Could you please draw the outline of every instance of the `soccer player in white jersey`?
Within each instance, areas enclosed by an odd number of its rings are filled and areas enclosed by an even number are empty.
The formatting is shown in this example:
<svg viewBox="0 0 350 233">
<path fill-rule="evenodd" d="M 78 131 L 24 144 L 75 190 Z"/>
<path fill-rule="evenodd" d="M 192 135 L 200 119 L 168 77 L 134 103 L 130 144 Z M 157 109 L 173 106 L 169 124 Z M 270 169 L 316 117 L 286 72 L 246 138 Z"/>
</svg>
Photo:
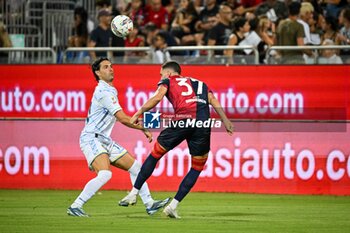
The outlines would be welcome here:
<svg viewBox="0 0 350 233">
<path fill-rule="evenodd" d="M 98 58 L 92 65 L 92 70 L 98 84 L 95 89 L 85 126 L 80 137 L 80 147 L 86 158 L 90 169 L 96 172 L 97 176 L 88 182 L 85 186 L 83 190 L 73 203 L 67 210 L 67 214 L 71 216 L 88 217 L 83 209 L 83 205 L 105 184 L 111 179 L 112 173 L 110 169 L 110 165 L 114 166 L 129 172 L 132 183 L 134 183 L 139 172 L 141 165 L 123 147 L 112 140 L 110 136 L 113 127 L 116 121 L 118 121 L 128 127 L 141 130 L 145 135 L 150 143 L 152 140 L 152 133 L 139 124 L 134 124 L 130 123 L 130 117 L 126 115 L 119 104 L 117 90 L 113 87 L 114 71 L 111 62 L 106 58 Z M 146 207 L 146 212 L 150 215 L 155 213 L 169 202 L 170 198 L 159 201 L 154 201 L 151 195 L 146 182 L 142 187 L 139 194 Z M 120 201 L 119 206 L 128 206 L 129 203 Z"/>
</svg>

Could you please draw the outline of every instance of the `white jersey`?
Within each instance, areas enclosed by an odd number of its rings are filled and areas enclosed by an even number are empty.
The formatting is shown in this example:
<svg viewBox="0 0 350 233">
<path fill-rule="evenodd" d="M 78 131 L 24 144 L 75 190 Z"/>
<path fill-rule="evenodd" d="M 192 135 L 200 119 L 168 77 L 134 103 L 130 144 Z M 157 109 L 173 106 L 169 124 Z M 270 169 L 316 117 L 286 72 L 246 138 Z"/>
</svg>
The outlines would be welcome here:
<svg viewBox="0 0 350 233">
<path fill-rule="evenodd" d="M 114 114 L 118 111 L 122 109 L 119 103 L 118 98 L 118 93 L 116 89 L 105 82 L 99 79 L 99 82 L 95 89 L 92 99 L 87 118 L 85 126 L 81 134 L 81 137 L 87 136 L 88 137 L 91 135 L 93 138 L 96 134 L 109 138 L 113 127 L 116 121 Z"/>
</svg>

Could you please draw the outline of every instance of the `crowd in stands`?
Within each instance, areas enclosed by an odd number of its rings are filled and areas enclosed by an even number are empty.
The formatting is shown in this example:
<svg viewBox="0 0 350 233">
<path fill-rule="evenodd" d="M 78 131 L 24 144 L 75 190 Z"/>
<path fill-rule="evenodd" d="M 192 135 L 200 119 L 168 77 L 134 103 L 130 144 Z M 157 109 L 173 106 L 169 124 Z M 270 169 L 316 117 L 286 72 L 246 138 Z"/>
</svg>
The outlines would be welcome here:
<svg viewBox="0 0 350 233">
<path fill-rule="evenodd" d="M 329 50 L 296 50 L 274 51 L 267 50 L 272 46 L 335 45 L 350 45 L 350 0 L 303 0 L 299 1 L 291 0 L 96 0 L 96 15 L 89 15 L 85 9 L 78 5 L 74 10 L 74 26 L 67 47 L 142 47 L 146 46 L 152 48 L 152 53 L 142 51 L 132 52 L 114 52 L 113 56 L 121 59 L 125 62 L 139 62 L 143 59 L 150 59 L 155 63 L 162 63 L 173 56 L 182 55 L 197 57 L 207 55 L 209 51 L 168 51 L 164 49 L 170 46 L 233 45 L 237 46 L 244 45 L 254 46 L 259 51 L 259 63 L 267 63 L 266 59 L 267 51 L 274 62 L 279 64 L 312 63 L 350 63 L 350 49 Z M 110 27 L 110 23 L 114 16 L 120 14 L 128 15 L 134 21 L 134 30 L 125 38 L 119 38 L 112 34 Z M 212 57 L 224 58 L 226 63 L 236 64 L 249 62 L 249 58 L 253 52 L 249 49 L 227 49 L 225 50 L 216 50 L 212 53 Z M 70 54 L 73 59 L 94 59 L 99 56 L 113 55 L 106 52 L 83 52 Z"/>
<path fill-rule="evenodd" d="M 5 25 L 1 22 L 0 23 L 0 48 L 7 48 L 12 47 L 12 44 L 9 36 Z M 0 63 L 3 63 L 7 61 L 7 56 L 9 55 L 5 52 L 0 52 Z"/>
</svg>

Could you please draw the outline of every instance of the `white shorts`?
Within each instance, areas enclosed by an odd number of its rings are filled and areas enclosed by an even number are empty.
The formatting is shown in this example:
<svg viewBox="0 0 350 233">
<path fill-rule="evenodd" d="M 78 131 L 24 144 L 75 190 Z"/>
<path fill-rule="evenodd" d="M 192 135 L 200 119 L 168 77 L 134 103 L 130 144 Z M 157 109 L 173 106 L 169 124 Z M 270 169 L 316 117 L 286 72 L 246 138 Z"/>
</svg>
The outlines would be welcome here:
<svg viewBox="0 0 350 233">
<path fill-rule="evenodd" d="M 115 142 L 110 138 L 108 138 L 101 136 L 97 136 L 99 137 L 82 137 L 80 140 L 80 147 L 87 161 L 89 167 L 92 171 L 92 164 L 95 159 L 100 155 L 104 153 L 108 154 L 110 162 L 112 163 L 116 161 L 122 157 L 127 153 L 127 150 Z"/>
</svg>

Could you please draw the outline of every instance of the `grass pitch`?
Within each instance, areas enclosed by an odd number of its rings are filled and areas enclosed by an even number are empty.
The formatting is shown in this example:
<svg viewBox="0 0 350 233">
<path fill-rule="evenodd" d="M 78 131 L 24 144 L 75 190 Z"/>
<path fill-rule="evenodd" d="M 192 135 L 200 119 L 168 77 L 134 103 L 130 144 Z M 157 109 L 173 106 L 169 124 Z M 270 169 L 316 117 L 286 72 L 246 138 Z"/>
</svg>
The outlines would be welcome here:
<svg viewBox="0 0 350 233">
<path fill-rule="evenodd" d="M 117 201 L 123 197 L 127 192 L 113 191 L 103 191 L 88 202 L 83 209 L 92 216 L 88 218 L 81 218 L 66 216 L 66 209 L 80 192 L 78 191 L 34 190 L 0 190 L 0 232 L 6 233 L 15 232 L 35 233 L 40 232 L 50 233 L 63 232 L 100 232 L 104 233 L 111 232 L 150 232 L 154 233 L 163 232 L 231 232 L 264 233 L 316 232 L 318 233 L 349 232 L 350 226 L 350 197 L 322 196 L 263 195 L 222 193 L 190 193 L 179 207 L 179 213 L 182 219 L 168 219 L 159 212 L 152 216 L 147 215 L 140 199 L 137 205 L 132 207 L 117 207 Z M 152 195 L 158 199 L 174 195 L 174 193 L 156 192 Z"/>
</svg>

